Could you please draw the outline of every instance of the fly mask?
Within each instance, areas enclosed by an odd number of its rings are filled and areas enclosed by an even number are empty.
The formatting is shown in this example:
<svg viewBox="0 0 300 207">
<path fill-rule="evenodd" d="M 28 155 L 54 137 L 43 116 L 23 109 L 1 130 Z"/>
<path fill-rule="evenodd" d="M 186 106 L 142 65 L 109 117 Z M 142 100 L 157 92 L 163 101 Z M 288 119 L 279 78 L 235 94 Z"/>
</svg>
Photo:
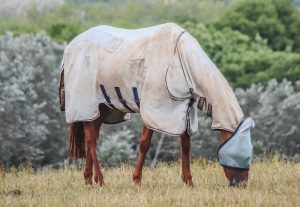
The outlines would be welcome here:
<svg viewBox="0 0 300 207">
<path fill-rule="evenodd" d="M 253 119 L 249 118 L 246 119 L 242 121 L 241 121 L 239 125 L 231 137 L 219 146 L 218 151 L 218 156 L 220 164 L 224 167 L 243 170 L 249 170 L 249 169 L 251 165 L 252 157 L 252 153 L 253 147 L 251 141 L 251 136 L 250 129 L 254 127 L 255 125 Z"/>
</svg>

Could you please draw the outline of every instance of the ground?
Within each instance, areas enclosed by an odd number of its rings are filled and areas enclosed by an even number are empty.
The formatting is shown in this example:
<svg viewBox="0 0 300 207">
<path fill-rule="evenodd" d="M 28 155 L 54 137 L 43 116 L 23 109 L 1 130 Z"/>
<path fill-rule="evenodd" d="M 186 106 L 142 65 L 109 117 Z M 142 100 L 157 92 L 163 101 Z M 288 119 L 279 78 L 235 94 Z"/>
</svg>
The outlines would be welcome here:
<svg viewBox="0 0 300 207">
<path fill-rule="evenodd" d="M 140 189 L 133 187 L 131 177 L 133 166 L 125 164 L 120 167 L 108 169 L 104 169 L 104 173 L 106 185 L 101 188 L 95 185 L 91 186 L 84 185 L 82 171 L 68 166 L 62 169 L 57 170 L 51 169 L 45 169 L 38 171 L 34 171 L 28 167 L 20 170 L 12 169 L 6 172 L 0 172 L 0 206 L 118 206 L 219 206 L 288 206 L 299 206 L 300 202 L 300 162 L 280 161 L 278 159 L 256 160 L 253 165 L 251 171 L 251 177 L 247 189 L 233 188 L 228 188 L 226 180 L 221 168 L 217 162 L 209 161 L 205 159 L 201 159 L 192 161 L 192 170 L 195 187 L 193 188 L 186 187 L 181 181 L 180 174 L 181 167 L 179 161 L 170 164 L 164 163 L 159 164 L 156 168 L 145 168 L 143 175 L 142 186 Z"/>
</svg>

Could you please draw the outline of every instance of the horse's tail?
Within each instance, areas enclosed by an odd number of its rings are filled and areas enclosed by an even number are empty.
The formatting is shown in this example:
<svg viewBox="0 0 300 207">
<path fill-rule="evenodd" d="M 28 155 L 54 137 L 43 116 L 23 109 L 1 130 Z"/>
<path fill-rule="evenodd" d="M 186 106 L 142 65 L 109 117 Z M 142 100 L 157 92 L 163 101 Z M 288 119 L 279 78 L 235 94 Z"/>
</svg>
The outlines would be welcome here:
<svg viewBox="0 0 300 207">
<path fill-rule="evenodd" d="M 68 154 L 70 158 L 76 158 L 74 159 L 85 158 L 86 156 L 85 144 L 84 133 L 84 126 L 83 122 L 73 122 L 75 123 L 71 123 L 68 128 L 68 140 L 69 144 L 68 149 Z"/>
</svg>

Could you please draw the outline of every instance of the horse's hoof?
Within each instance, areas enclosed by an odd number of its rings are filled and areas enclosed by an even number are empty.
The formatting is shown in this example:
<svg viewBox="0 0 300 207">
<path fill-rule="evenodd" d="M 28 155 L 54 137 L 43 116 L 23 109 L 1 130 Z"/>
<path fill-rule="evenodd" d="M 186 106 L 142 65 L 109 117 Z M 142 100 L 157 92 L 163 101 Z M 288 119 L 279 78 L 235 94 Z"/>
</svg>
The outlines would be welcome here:
<svg viewBox="0 0 300 207">
<path fill-rule="evenodd" d="M 141 187 L 141 180 L 140 179 L 136 179 L 133 181 L 133 185 L 136 187 Z"/>
<path fill-rule="evenodd" d="M 105 185 L 104 180 L 102 175 L 97 175 L 99 176 L 95 176 L 94 179 L 95 183 L 96 183 L 101 187 L 103 187 Z"/>
<path fill-rule="evenodd" d="M 85 179 L 85 184 L 88 185 L 92 185 L 92 179 L 90 177 L 89 179 Z"/>
<path fill-rule="evenodd" d="M 90 173 L 88 170 L 85 170 L 83 174 L 84 176 L 86 186 L 87 185 L 92 185 L 92 179 L 93 175 L 91 171 Z"/>
<path fill-rule="evenodd" d="M 98 183 L 100 187 L 106 186 L 105 185 L 104 180 L 103 180 Z"/>
<path fill-rule="evenodd" d="M 194 186 L 192 179 L 188 179 L 185 183 L 187 186 L 193 188 Z"/>
<path fill-rule="evenodd" d="M 192 187 L 193 189 L 194 185 L 192 180 L 192 176 L 182 176 L 182 179 L 185 184 L 189 187 Z"/>
<path fill-rule="evenodd" d="M 136 187 L 140 187 L 141 185 L 141 177 L 143 176 L 139 175 L 141 176 L 133 176 L 133 185 Z"/>
<path fill-rule="evenodd" d="M 184 183 L 189 187 L 193 188 L 194 186 L 192 179 L 190 179 L 185 182 Z"/>
</svg>

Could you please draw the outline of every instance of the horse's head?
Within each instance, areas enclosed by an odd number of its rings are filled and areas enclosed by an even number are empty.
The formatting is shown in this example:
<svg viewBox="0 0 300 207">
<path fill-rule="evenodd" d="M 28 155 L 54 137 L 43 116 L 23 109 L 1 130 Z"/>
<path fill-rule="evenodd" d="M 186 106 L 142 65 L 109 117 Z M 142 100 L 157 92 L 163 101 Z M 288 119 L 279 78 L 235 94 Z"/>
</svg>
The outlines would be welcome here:
<svg viewBox="0 0 300 207">
<path fill-rule="evenodd" d="M 229 182 L 229 186 L 239 186 L 246 187 L 248 179 L 249 173 L 249 169 L 251 164 L 252 158 L 252 151 L 253 147 L 252 146 L 251 139 L 250 128 L 254 127 L 254 122 L 250 117 L 240 123 L 234 133 L 229 132 L 221 130 L 221 144 L 218 149 L 218 155 L 220 163 L 223 167 L 226 176 Z"/>
<path fill-rule="evenodd" d="M 250 170 L 242 170 L 232 169 L 227 167 L 223 167 L 226 177 L 227 178 L 229 182 L 229 186 L 232 187 L 246 187 L 248 181 L 249 171 Z"/>
</svg>

